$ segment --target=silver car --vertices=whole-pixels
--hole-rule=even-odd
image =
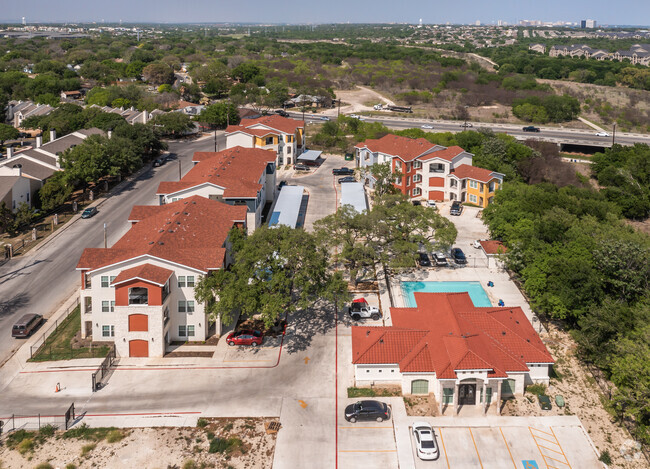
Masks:
[[[415,422],[413,425],[413,433],[416,446],[417,456],[423,460],[436,460],[439,456],[439,448],[437,443],[435,434],[431,426],[425,422]]]

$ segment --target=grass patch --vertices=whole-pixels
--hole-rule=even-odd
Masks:
[[[528,392],[535,395],[546,395],[546,386],[543,384],[532,384],[534,385],[530,385],[526,388],[526,392]]]
[[[65,466],[65,469],[76,469],[76,465],[75,465],[71,463],[70,463]]]
[[[48,425],[41,427],[39,430],[39,435],[46,438],[53,436],[56,430],[56,427],[52,425]]]
[[[387,397],[398,396],[402,394],[398,390],[394,390],[382,388],[365,388],[349,387],[347,390],[348,396],[349,398],[366,397]]]
[[[201,428],[205,428],[209,423],[207,419],[203,418],[199,418],[197,421],[197,427]]]
[[[53,469],[53,467],[50,463],[46,462],[42,462],[44,463],[41,463],[36,466],[35,465],[35,469]]]
[[[32,451],[34,447],[34,443],[32,439],[30,438],[24,438],[17,446],[17,450],[21,455],[25,455],[27,453]]]
[[[96,448],[96,443],[91,443],[93,444],[89,444],[82,446],[81,456],[84,457],[86,456],[92,451]]]
[[[6,442],[6,446],[10,449],[16,449],[20,443],[24,440],[31,439],[35,436],[35,432],[30,432],[22,429],[9,434],[7,435]]]
[[[603,462],[604,464],[611,465],[612,463],[611,455],[610,454],[608,450],[606,450],[602,452],[599,458],[599,461]]]
[[[64,360],[76,358],[93,358],[107,355],[109,350],[109,346],[93,347],[72,348],[71,344],[73,339],[81,329],[80,312],[80,306],[77,306],[72,313],[61,322],[56,330],[48,337],[44,343],[29,361],[35,361],[40,362],[45,361]]]
[[[94,428],[89,427],[85,424],[83,424],[78,427],[67,431],[63,433],[62,438],[67,439],[73,438],[77,439],[81,439],[93,441],[100,441],[106,438],[108,434],[114,431],[120,431],[113,427],[108,428],[104,427]]]
[[[109,443],[115,443],[120,441],[125,437],[124,433],[120,430],[116,429],[108,432],[106,436],[106,441]]]
[[[209,453],[216,453],[229,454],[241,448],[243,444],[242,440],[236,437],[232,437],[227,439],[215,438],[210,442]]]

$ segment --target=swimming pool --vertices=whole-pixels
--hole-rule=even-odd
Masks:
[[[469,281],[465,282],[457,281],[436,281],[431,282],[402,282],[401,287],[405,301],[406,307],[416,307],[414,296],[414,292],[443,292],[447,293],[468,292],[472,301],[476,307],[488,307],[492,306],[489,297],[478,281]]]

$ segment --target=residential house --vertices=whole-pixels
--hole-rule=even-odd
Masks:
[[[53,111],[54,108],[46,104],[36,104],[30,101],[27,101],[10,107],[9,114],[11,115],[12,125],[16,128],[20,128],[24,120],[30,117],[41,116],[46,115]]]
[[[535,383],[549,384],[549,373],[554,360],[520,307],[475,307],[468,293],[414,293],[416,307],[390,308],[392,327],[352,326],[352,360],[355,367],[355,386],[383,385],[401,385],[403,394],[434,394],[441,413],[450,406],[456,414],[461,406],[480,406],[486,414],[491,403],[496,403],[496,413],[500,412],[500,399],[513,395],[522,395],[526,386]]]
[[[248,148],[259,148],[272,151],[277,155],[276,160],[276,165],[293,164],[295,160],[305,149],[304,134],[305,121],[287,118],[277,115],[270,115],[254,119],[247,119],[238,125],[228,126],[226,130],[226,145],[228,149],[237,146]]]
[[[22,167],[13,168],[5,166],[0,166],[0,206],[4,203],[6,207],[15,213],[23,202],[30,206],[32,205],[33,198],[36,191],[42,187],[42,182],[36,179],[22,174]]]
[[[245,227],[246,210],[245,206],[234,206],[199,196],[191,197],[161,206],[134,206],[129,217],[132,227],[110,248],[86,248],[76,266],[81,275],[81,287],[80,294],[82,337],[92,336],[93,342],[114,342],[118,356],[143,357],[162,357],[171,341],[205,341],[213,331],[219,336],[222,330],[220,321],[213,321],[206,312],[205,305],[194,298],[194,287],[200,278],[220,269],[227,268],[231,262],[228,235],[232,227]]]
[[[370,139],[355,146],[356,152],[357,166],[366,169],[374,164],[390,162],[392,171],[401,173],[402,177],[395,180],[394,186],[412,200],[429,200],[436,201],[455,200],[472,203],[480,207],[486,207],[492,200],[496,191],[502,185],[504,174],[472,166],[473,155],[457,146],[449,147],[434,144],[423,138],[415,139],[389,134],[379,139]],[[374,179],[369,173],[366,177],[366,184],[374,187]]]
[[[529,46],[529,50],[534,50],[532,51],[538,52],[543,54],[546,52],[546,48],[545,44],[530,44]]]
[[[61,99],[64,100],[78,100],[83,98],[83,96],[82,92],[77,90],[78,91],[62,91],[60,95]]]
[[[180,181],[160,182],[157,192],[160,205],[173,202],[197,195],[214,200],[218,200],[230,205],[245,206],[247,210],[247,226],[250,233],[261,225],[262,212],[266,204],[272,203],[276,194],[276,178],[275,155],[269,151],[256,148],[246,148],[238,146],[219,152],[196,152],[193,157],[194,166]]]
[[[193,103],[183,100],[179,100],[178,104],[176,108],[175,112],[182,112],[185,114],[192,116],[196,116],[201,113],[205,106],[200,104]]]

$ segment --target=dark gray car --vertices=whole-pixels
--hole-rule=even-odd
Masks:
[[[357,421],[366,421],[375,420],[379,422],[390,419],[391,413],[390,409],[385,403],[373,400],[364,400],[348,405],[345,410],[345,419],[353,424]]]

